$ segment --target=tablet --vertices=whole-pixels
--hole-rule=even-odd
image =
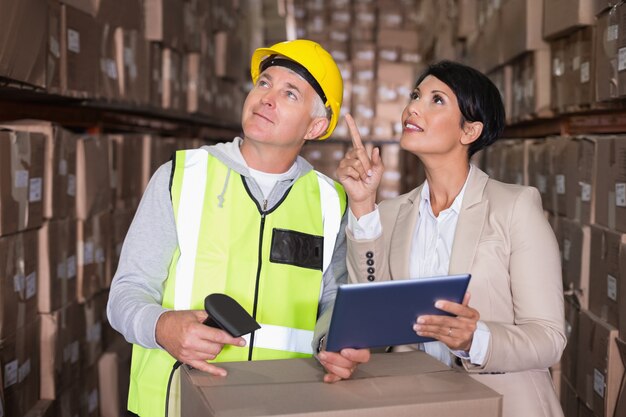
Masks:
[[[329,330],[326,340],[326,350],[336,352],[344,348],[369,348],[391,346],[433,341],[435,339],[418,336],[412,328],[418,316],[425,315],[451,315],[434,307],[436,300],[448,300],[461,304],[470,279],[470,274],[435,277],[340,285],[337,292]]]

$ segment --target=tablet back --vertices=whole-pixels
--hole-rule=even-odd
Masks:
[[[434,307],[436,300],[448,300],[461,304],[470,279],[470,274],[437,277],[341,285],[338,289],[326,344],[326,351],[338,351],[344,348],[368,348],[410,344],[435,340],[418,336],[412,328],[418,316],[425,315],[439,315],[448,314]]]

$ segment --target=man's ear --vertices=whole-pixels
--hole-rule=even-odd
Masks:
[[[463,132],[461,139],[462,144],[468,145],[472,143],[478,139],[481,135],[483,128],[483,123],[478,121],[473,122],[469,122],[465,121],[462,128]]]
[[[329,122],[328,118],[322,117],[317,117],[312,120],[304,137],[305,140],[313,140],[318,138],[324,134],[328,130]]]

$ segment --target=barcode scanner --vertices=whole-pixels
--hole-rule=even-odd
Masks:
[[[234,337],[239,337],[246,334],[251,333],[261,327],[253,317],[235,300],[227,295],[219,293],[209,294],[205,299],[205,309],[208,315],[204,323],[209,326],[222,329]]]
[[[204,304],[208,317],[203,324],[224,330],[233,337],[239,337],[246,334],[251,333],[261,327],[255,319],[235,300],[231,297],[227,295],[219,293],[215,293],[207,296]],[[165,410],[165,416],[168,417],[169,405],[169,395],[172,379],[175,371],[181,365],[181,361],[176,361],[173,366],[168,380]]]

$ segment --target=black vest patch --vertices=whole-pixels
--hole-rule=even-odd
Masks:
[[[323,270],[323,246],[324,240],[323,236],[318,236],[290,230],[273,228],[270,255],[270,261],[276,263],[285,264],[317,270]]]

